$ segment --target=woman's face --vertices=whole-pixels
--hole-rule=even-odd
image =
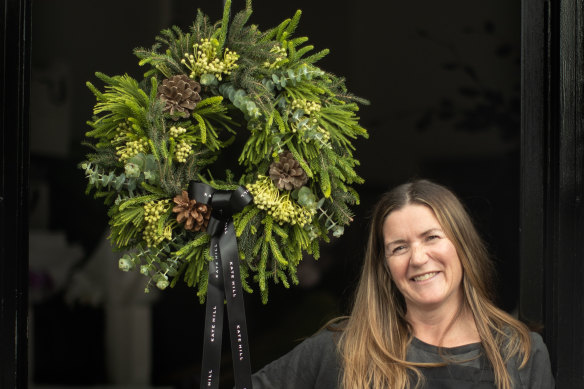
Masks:
[[[383,233],[386,259],[393,280],[404,297],[409,312],[413,310],[422,311],[433,310],[437,308],[450,308],[457,310],[461,301],[462,292],[461,285],[463,273],[460,261],[453,243],[446,236],[433,211],[427,206],[416,204],[411,204],[390,213],[386,218],[383,225]]]

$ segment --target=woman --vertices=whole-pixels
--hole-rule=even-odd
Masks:
[[[547,350],[540,336],[530,332],[525,325],[493,305],[491,293],[492,266],[482,242],[462,204],[449,190],[432,182],[422,180],[402,185],[383,195],[374,210],[364,263],[351,315],[345,320],[305,341],[288,354],[254,374],[254,388],[376,388],[554,388]]]

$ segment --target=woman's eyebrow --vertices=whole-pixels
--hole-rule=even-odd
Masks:
[[[437,228],[431,228],[418,235],[422,237],[429,235],[433,233],[439,232],[442,233],[442,229],[435,227]],[[407,243],[406,239],[400,238],[395,240],[385,243],[386,248],[387,247],[393,244],[396,244]]]
[[[429,235],[433,233],[439,232],[442,233],[442,230],[439,228],[431,228],[421,233],[420,236],[425,236]]]
[[[386,243],[385,246],[388,247],[393,244],[397,244],[406,243],[406,240],[400,238]]]

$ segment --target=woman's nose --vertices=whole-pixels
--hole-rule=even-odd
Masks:
[[[411,265],[418,266],[422,265],[427,262],[428,258],[427,254],[424,249],[424,248],[417,245],[413,245],[411,250],[410,263]]]

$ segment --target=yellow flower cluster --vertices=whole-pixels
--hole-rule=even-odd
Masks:
[[[287,59],[287,52],[285,48],[277,45],[270,50],[271,53],[275,53],[276,57],[272,63],[268,61],[264,62],[264,67],[271,69],[276,69],[280,68],[283,64],[285,59]]]
[[[164,199],[165,200],[147,202],[144,206],[144,219],[147,225],[145,227],[143,235],[148,247],[156,246],[165,239],[170,240],[172,237],[172,231],[169,225],[164,230],[162,234],[158,234],[158,223],[163,214],[165,213],[169,206],[170,200]]]
[[[328,131],[323,128],[319,126],[316,129],[317,132],[321,134],[321,140],[324,145],[329,145],[330,137],[330,135]]]
[[[304,99],[294,99],[291,104],[292,109],[302,109],[305,113],[305,114],[309,116],[313,113],[319,113],[322,107],[318,102]]]
[[[258,175],[258,180],[254,183],[246,186],[251,194],[254,196],[254,202],[259,209],[265,210],[281,225],[288,223],[292,225],[298,224],[299,226],[303,227],[312,221],[312,217],[316,211],[305,208],[299,205],[294,201],[290,199],[290,192],[286,190],[285,194],[281,194],[270,178],[262,175]]]
[[[175,138],[181,135],[182,134],[186,133],[187,130],[185,128],[181,127],[172,126],[169,130],[169,135],[171,138]]]
[[[127,120],[121,121],[123,122],[118,123],[117,129],[118,133],[121,133],[128,132],[130,128],[130,122]]]
[[[175,152],[175,156],[177,161],[182,163],[186,162],[187,159],[189,155],[193,153],[192,146],[185,141],[183,139],[177,146]]]
[[[309,121],[310,125],[308,130],[316,131],[317,134],[316,137],[313,131],[311,138],[316,139],[322,143],[326,147],[330,147],[329,143],[330,139],[330,135],[328,131],[322,127],[317,125],[318,123],[318,114],[322,108],[321,104],[317,102],[304,99],[294,99],[291,103],[291,107],[293,110],[298,109],[302,109],[307,116],[310,116]],[[294,125],[292,125],[292,131],[297,132],[298,128]],[[306,127],[303,128],[306,130]]]
[[[191,70],[190,78],[194,79],[204,74],[213,74],[218,80],[222,80],[222,74],[228,75],[231,74],[232,70],[238,67],[236,63],[239,58],[238,54],[226,48],[222,60],[218,58],[218,50],[219,42],[215,39],[203,38],[201,42],[193,45],[193,50],[194,54],[185,53],[185,58],[181,61],[187,68]]]
[[[183,163],[187,161],[187,157],[193,153],[192,146],[184,140],[181,140],[177,145],[174,153],[175,155],[175,159],[179,162]],[[177,138],[188,131],[185,128],[181,127],[172,126],[169,130],[169,135],[171,139]]]
[[[120,146],[116,146],[116,153],[118,156],[120,161],[125,163],[129,159],[133,157],[139,153],[146,153],[148,149],[148,140],[141,138],[134,140],[127,140],[129,133],[121,133],[114,142],[117,143],[124,143]]]

